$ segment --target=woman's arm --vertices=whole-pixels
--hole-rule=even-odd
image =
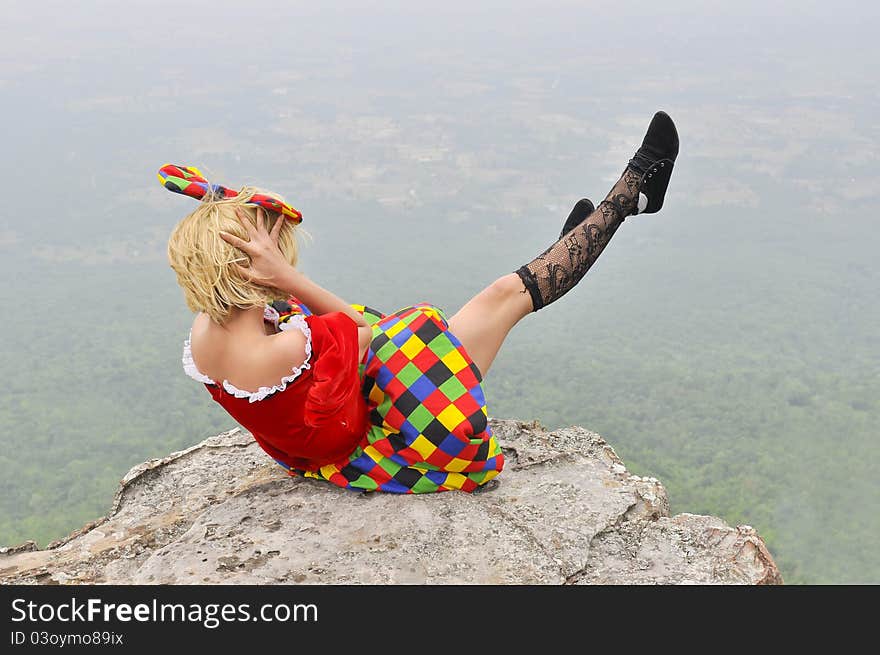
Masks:
[[[283,271],[278,280],[277,287],[300,300],[311,310],[317,314],[322,314],[337,311],[344,313],[350,317],[359,328],[369,326],[363,315],[339,297],[314,282],[303,273],[288,265],[287,269]]]
[[[278,245],[278,237],[284,219],[277,219],[270,233],[267,228],[262,208],[256,207],[256,224],[251,223],[247,216],[238,207],[235,214],[248,234],[249,241],[220,230],[219,234],[224,241],[244,252],[249,258],[249,266],[245,268],[238,264],[233,264],[242,275],[254,283],[279,289],[302,300],[314,313],[321,314],[336,311],[344,313],[352,319],[359,328],[370,327],[362,315],[340,298],[313,282],[303,274],[295,269],[285,258]]]
[[[261,208],[256,208],[256,226],[236,208],[236,214],[250,237],[247,241],[231,234],[221,231],[220,235],[226,242],[247,254],[251,264],[246,268],[236,263],[234,265],[244,277],[257,284],[276,288],[284,291],[300,300],[316,314],[321,314],[338,311],[350,317],[357,326],[359,346],[359,362],[362,360],[372,338],[372,328],[360,313],[336,295],[324,289],[297,270],[285,259],[278,246],[278,236],[283,220],[277,220],[271,232],[267,231]]]
[[[358,353],[358,361],[362,361],[365,353],[372,339],[372,328],[364,318],[362,314],[336,295],[323,288],[290,265],[281,275],[279,281],[278,288],[294,296],[316,314],[321,314],[338,311],[347,315],[357,324],[359,346]]]

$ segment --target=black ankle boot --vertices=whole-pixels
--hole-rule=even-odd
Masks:
[[[592,202],[585,198],[578,201],[575,205],[567,219],[558,237],[561,238],[567,233],[582,222],[594,212],[595,208]]]
[[[653,117],[641,146],[626,166],[641,175],[639,186],[638,208],[636,213],[656,213],[662,206],[672,171],[679,149],[679,136],[672,120],[664,111],[659,111]]]

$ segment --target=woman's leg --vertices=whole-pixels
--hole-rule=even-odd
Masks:
[[[500,277],[470,300],[448,321],[450,329],[460,340],[481,372],[485,376],[510,329],[525,316],[559,299],[579,282],[597,259],[627,216],[639,213],[654,213],[661,208],[679,146],[678,135],[672,120],[663,112],[658,112],[654,117],[641,145],[617,182],[595,211],[531,261],[510,274]]]
[[[511,328],[521,319],[533,311],[531,299],[528,294],[522,293],[523,285],[516,273],[509,273],[497,279],[473,297],[456,313],[448,321],[449,329],[462,343],[483,376],[487,373],[500,347]]]
[[[583,221],[568,232],[531,262],[497,279],[471,299],[448,320],[449,328],[460,340],[481,372],[485,376],[510,329],[522,318],[557,299],[576,284],[595,261],[622,221],[621,213],[606,200]],[[621,195],[619,182],[608,196]]]

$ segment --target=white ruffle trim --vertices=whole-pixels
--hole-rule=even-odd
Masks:
[[[277,328],[280,317],[280,313],[272,306],[267,303],[264,307],[264,320],[271,321]]]
[[[190,333],[190,337],[184,341],[182,361],[184,370],[186,374],[200,382],[210,384],[215,384],[214,380],[200,372],[197,368],[193,360],[191,350],[191,330]]]
[[[311,331],[303,315],[299,314],[292,316],[286,321],[280,324],[277,323],[278,315],[277,311],[267,305],[276,316],[271,316],[267,309],[264,313],[265,318],[274,319],[279,328],[284,331],[295,328],[299,329],[306,336],[305,351],[305,361],[299,366],[293,367],[290,375],[282,377],[279,383],[271,387],[261,387],[255,392],[248,391],[237,388],[226,380],[221,384],[225,390],[237,398],[248,398],[251,403],[262,400],[270,395],[283,390],[305,370],[311,368]],[[191,331],[190,337],[184,341],[182,361],[185,373],[199,382],[210,384],[217,384],[214,380],[200,372],[193,361],[191,349]]]

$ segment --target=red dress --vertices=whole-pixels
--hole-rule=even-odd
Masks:
[[[300,320],[281,324],[282,329],[300,328],[307,335],[306,356],[304,363],[273,388],[263,388],[256,393],[240,391],[227,382],[219,384],[209,379],[202,380],[214,399],[237,421],[248,429],[262,448],[275,459],[291,468],[314,471],[327,464],[342,459],[354,450],[368,429],[368,411],[365,400],[360,391],[357,326],[351,318],[342,312],[296,317]]]
[[[363,358],[359,361],[357,324],[342,311],[316,315],[294,297],[265,305],[264,318],[281,330],[300,329],[306,337],[305,359],[277,384],[254,391],[240,390],[227,381],[217,382],[202,374],[193,363],[189,339],[184,342],[183,359],[184,372],[204,385],[214,400],[255,437],[258,444],[290,474],[319,479],[353,490],[399,493],[428,493],[450,490],[473,491],[498,475],[504,464],[503,454],[491,431],[480,372],[458,338],[450,331],[443,309],[427,303],[408,306],[388,315],[363,305],[352,305],[372,327],[372,338]]]

